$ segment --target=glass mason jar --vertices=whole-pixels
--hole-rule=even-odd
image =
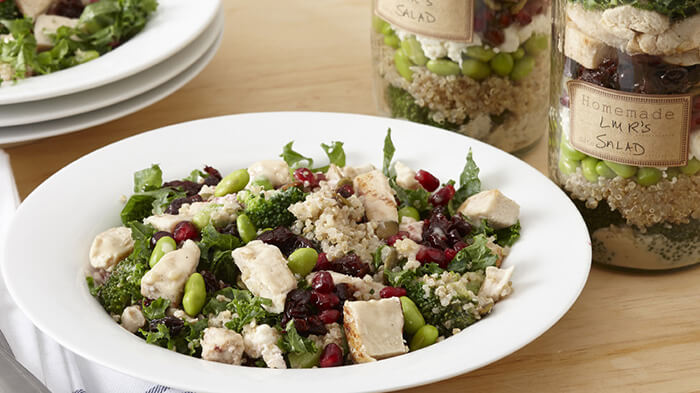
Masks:
[[[375,75],[375,94],[381,114],[439,127],[482,140],[508,152],[521,151],[535,144],[545,133],[547,121],[547,110],[550,67],[549,46],[551,30],[550,0],[373,0],[372,51]]]
[[[697,0],[666,2],[556,0],[554,7],[554,35],[551,87],[549,163],[550,175],[575,202],[586,221],[592,238],[593,259],[599,263],[638,269],[671,269],[700,262],[700,17]]]

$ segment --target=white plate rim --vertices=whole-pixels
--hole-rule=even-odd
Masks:
[[[4,127],[8,127],[33,124],[77,115],[97,110],[132,98],[155,88],[170,80],[183,72],[196,61],[201,58],[217,38],[223,26],[224,20],[223,14],[218,14],[212,25],[186,47],[167,60],[141,72],[118,81],[106,85],[72,94],[36,101],[32,101],[16,104],[0,105],[0,134]]]
[[[0,86],[0,105],[20,103],[56,97],[98,87],[133,75],[165,60],[184,48],[204,31],[211,23],[220,7],[219,0],[202,0],[194,2],[175,0],[159,0],[159,7],[141,32],[118,48],[90,62],[53,73],[29,78]]]
[[[179,89],[194,78],[206,67],[216,54],[223,38],[223,30],[221,30],[216,40],[201,57],[194,62],[191,66],[175,77],[152,89],[135,97],[101,109],[68,117],[34,124],[9,127],[0,129],[0,146],[24,143],[39,139],[66,134],[102,124],[126,116],[151,105],[165,98]]]
[[[458,144],[473,147],[475,151],[475,158],[479,164],[478,152],[490,152],[497,155],[500,165],[507,161],[509,166],[517,164],[517,174],[529,174],[536,185],[540,194],[546,191],[546,195],[553,199],[543,202],[547,209],[551,206],[566,207],[567,225],[572,229],[571,233],[576,241],[566,242],[566,249],[582,253],[578,255],[570,255],[568,261],[571,266],[552,265],[557,274],[571,274],[564,281],[566,285],[558,288],[561,283],[549,283],[565,292],[555,298],[558,308],[546,314],[546,320],[536,324],[536,328],[528,330],[528,337],[516,337],[512,343],[504,348],[498,341],[490,343],[488,355],[476,362],[472,362],[469,367],[451,365],[445,365],[439,372],[435,373],[435,367],[430,368],[431,375],[416,375],[414,368],[402,373],[403,381],[397,381],[395,373],[397,367],[417,367],[409,361],[422,359],[435,360],[447,356],[451,359],[458,346],[440,343],[420,351],[370,364],[355,365],[341,368],[317,370],[264,370],[252,368],[245,369],[203,361],[182,356],[177,360],[167,351],[160,348],[144,347],[143,352],[157,360],[168,359],[179,364],[195,368],[199,374],[204,370],[218,377],[219,373],[227,372],[235,376],[240,387],[254,387],[261,391],[277,391],[282,385],[290,388],[304,386],[320,386],[319,382],[328,381],[334,378],[344,378],[346,382],[334,390],[343,391],[374,391],[391,390],[412,387],[452,377],[487,365],[516,351],[534,340],[550,328],[569,310],[580,294],[585,284],[590,268],[590,238],[582,218],[573,204],[559,188],[538,171],[516,158],[483,143],[440,130],[399,120],[379,118],[369,116],[318,112],[270,112],[265,113],[237,115],[206,119],[169,126],[150,132],[131,137],[91,153],[62,169],[39,186],[23,203],[12,223],[11,227],[15,226],[22,216],[27,205],[33,203],[33,195],[45,187],[56,187],[52,185],[61,174],[83,163],[96,159],[99,155],[110,153],[106,149],[119,149],[115,146],[127,146],[138,143],[141,137],[145,143],[148,139],[165,136],[175,137],[179,128],[196,127],[197,123],[204,124],[211,128],[218,122],[232,121],[244,124],[262,119],[281,119],[282,124],[289,124],[300,127],[300,119],[307,121],[313,119],[317,124],[326,123],[341,124],[345,121],[352,123],[381,123],[394,129],[394,142],[400,147],[400,135],[413,133],[417,130],[434,132],[437,140],[445,139],[445,135],[464,139],[455,139]],[[8,289],[19,305],[37,326],[69,349],[89,359],[138,377],[174,387],[189,390],[217,392],[225,392],[227,387],[193,382],[175,375],[168,375],[161,373],[155,375],[142,369],[106,362],[103,356],[87,352],[85,348],[76,347],[75,342],[66,342],[64,337],[55,337],[46,318],[27,308],[27,298],[17,297],[22,291],[21,285],[6,280]],[[507,302],[514,302],[520,291],[533,291],[532,283],[520,282],[517,276],[518,268],[513,279],[515,293],[496,308],[492,316],[468,328],[472,333],[489,328],[497,315],[502,319],[505,313],[496,314],[499,309],[504,309]],[[385,378],[390,372],[393,379],[390,384],[384,379],[372,379],[370,384],[357,378],[367,373],[375,375],[380,371]],[[446,343],[463,344],[470,341],[469,337],[478,338],[465,333],[450,338]],[[6,262],[1,262],[0,268],[4,277],[15,268]],[[13,242],[9,242],[3,261],[10,260]],[[527,235],[529,227],[523,224],[523,240]],[[518,251],[517,243],[510,258],[512,260]],[[530,329],[529,325],[517,325],[518,329]],[[261,385],[264,380],[277,385]],[[542,310],[533,310],[533,315],[537,315]],[[519,270],[526,277],[528,271]],[[9,235],[7,240],[18,240]],[[373,148],[379,153],[381,146]],[[397,159],[403,157],[398,150]],[[484,163],[480,163],[483,175]],[[470,345],[482,345],[473,341]],[[125,339],[121,344],[130,344]],[[452,149],[456,146],[449,146],[445,149]],[[562,246],[553,243],[552,247]],[[497,173],[496,177],[505,176]],[[554,220],[558,217],[548,217]],[[565,215],[557,214],[560,218]]]

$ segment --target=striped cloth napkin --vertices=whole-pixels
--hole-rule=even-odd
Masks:
[[[6,289],[4,282],[0,276],[0,330],[5,336],[17,360],[49,388],[52,392],[59,393],[183,393],[178,390],[140,380],[101,366],[80,357],[67,350],[35,328],[14,303]],[[19,199],[8,155],[0,148],[0,257],[2,257],[2,242],[8,229],[10,219],[19,204]]]

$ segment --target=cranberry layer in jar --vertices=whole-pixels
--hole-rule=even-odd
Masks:
[[[600,263],[632,268],[655,270],[676,268],[700,262],[700,14],[698,1],[660,2],[559,0],[554,7],[556,36],[553,51],[550,120],[550,174],[577,204],[589,227],[593,244],[593,259]],[[588,122],[581,117],[596,114]]]

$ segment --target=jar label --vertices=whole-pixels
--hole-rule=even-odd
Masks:
[[[435,38],[447,40],[471,43],[473,39],[473,0],[377,0],[375,13],[382,18],[390,23],[410,32]]]
[[[650,167],[670,167],[687,165],[688,151],[692,96],[688,95],[647,95],[622,92],[597,86],[587,82],[574,80],[567,82],[570,98],[570,142],[575,149],[597,158],[623,164]]]

